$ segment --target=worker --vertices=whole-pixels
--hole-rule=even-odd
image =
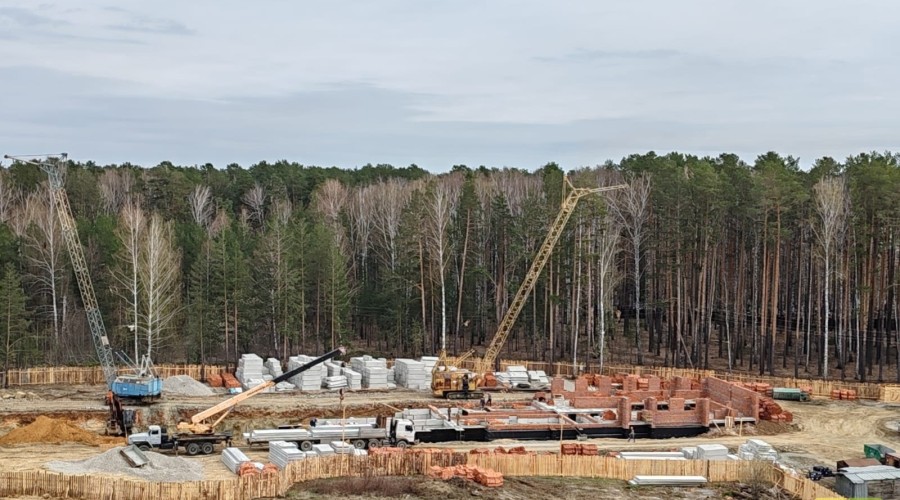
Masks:
[[[492,405],[492,399],[490,394],[488,394],[486,400],[486,406],[489,407]]]
[[[635,442],[635,431],[634,426],[631,426],[630,428],[630,432],[628,437],[628,441],[631,442]]]
[[[316,417],[312,417],[310,421],[310,427],[316,427],[317,422],[317,418]]]
[[[483,410],[485,407],[486,401],[484,396],[482,396],[480,400],[480,405]]]
[[[462,379],[463,391],[466,400],[467,398],[468,400],[469,388],[469,377],[467,373],[463,375]]]

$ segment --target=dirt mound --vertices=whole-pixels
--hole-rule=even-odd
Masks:
[[[123,447],[117,447],[95,456],[84,460],[72,461],[51,461],[46,464],[47,468],[56,472],[72,474],[95,474],[99,473],[116,474],[127,474],[151,481],[168,482],[195,481],[203,479],[203,469],[201,464],[178,457],[171,457],[153,452],[144,452],[150,462],[141,468],[134,468],[119,454]]]
[[[162,390],[164,393],[187,396],[210,396],[216,394],[210,388],[198,381],[187,375],[177,375],[165,379],[162,384]]]
[[[51,418],[44,416],[39,416],[35,421],[28,425],[15,429],[0,437],[0,445],[9,445],[29,443],[45,443],[58,444],[66,442],[96,445],[109,442],[109,439],[72,425],[65,421]]]

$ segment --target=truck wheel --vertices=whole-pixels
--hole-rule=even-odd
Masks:
[[[309,441],[302,441],[300,444],[300,448],[301,450],[306,452],[311,451],[313,447],[313,443]]]
[[[401,440],[397,442],[397,447],[402,449],[406,449],[409,445],[409,443],[408,442],[404,440]]]
[[[138,449],[145,452],[151,450],[151,448],[149,445],[145,444],[140,444],[139,446],[138,444]]]
[[[366,441],[362,439],[358,439],[353,441],[352,442],[352,446],[353,445],[355,449],[365,449],[366,447]]]
[[[203,454],[208,455],[213,453],[214,451],[214,447],[213,443],[209,442],[204,442],[201,446],[202,452]]]
[[[201,450],[201,448],[199,444],[195,442],[191,442],[186,445],[186,450],[188,455],[193,456],[197,455]]]
[[[370,439],[368,443],[368,448],[370,449],[377,448],[381,447],[382,443],[377,439]]]

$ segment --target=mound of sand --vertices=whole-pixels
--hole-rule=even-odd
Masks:
[[[119,451],[124,447],[116,447],[90,458],[76,461],[50,461],[45,466],[52,471],[70,474],[126,474],[151,481],[166,482],[196,481],[203,479],[203,469],[200,463],[177,457],[172,457],[149,451],[144,453],[150,462],[144,466],[139,468],[131,467]]]
[[[0,437],[0,445],[9,445],[31,443],[49,443],[53,444],[68,443],[78,443],[92,445],[99,445],[110,441],[106,438],[72,425],[64,420],[59,420],[40,415],[35,421],[24,427],[17,428]]]

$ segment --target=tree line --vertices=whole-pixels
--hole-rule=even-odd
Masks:
[[[578,206],[522,312],[504,349],[508,356],[558,361],[601,362],[613,353],[632,362],[866,380],[900,379],[897,286],[900,173],[897,154],[870,152],[840,160],[820,158],[805,172],[796,158],[769,152],[748,163],[731,154],[709,157],[651,152],[566,172],[553,162],[535,170],[456,167],[437,176],[415,166],[368,165],[358,169],[321,168],[284,161],[249,166],[176,166],[166,161],[154,167],[67,162],[66,187],[112,344],[135,358],[147,352],[158,362],[234,362],[244,351],[283,358],[299,352],[318,353],[345,342],[362,351],[400,357],[437,353],[443,346],[452,354],[488,344],[565,197],[566,174],[576,187],[622,185],[626,188],[585,198]],[[0,352],[5,367],[94,362],[93,344],[44,174],[34,165],[14,163],[0,173],[0,318],[3,325]]]

